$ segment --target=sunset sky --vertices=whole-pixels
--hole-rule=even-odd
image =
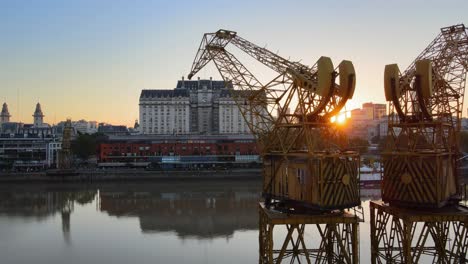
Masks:
[[[36,102],[40,102],[48,123],[56,123],[67,118],[103,121],[115,124],[132,125],[138,116],[138,100],[141,89],[164,88],[174,88],[178,79],[188,74],[203,33],[216,31],[221,28],[237,31],[239,35],[282,56],[311,65],[321,56],[330,56],[336,66],[343,58],[353,61],[357,74],[357,85],[355,95],[348,108],[358,107],[363,102],[384,102],[383,81],[384,64],[398,63],[403,70],[436,36],[441,27],[462,23],[468,24],[468,1],[271,1],[138,1],[94,0],[84,1],[42,1],[0,0],[0,101],[8,103],[13,121],[32,122],[32,115]],[[211,67],[198,73],[201,78],[221,79],[220,75]]]

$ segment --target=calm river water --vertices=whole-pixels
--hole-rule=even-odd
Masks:
[[[41,184],[1,185],[0,190],[0,263],[135,263],[258,263],[258,202],[260,195],[261,181],[238,182],[222,181],[217,182],[203,181],[199,182],[129,183],[83,184]],[[370,262],[369,224],[368,205],[369,199],[379,199],[380,190],[362,190],[366,221],[360,225],[360,248],[361,264]]]

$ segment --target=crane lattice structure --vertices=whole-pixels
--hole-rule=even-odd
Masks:
[[[383,155],[385,168],[382,195],[384,201],[397,205],[421,207],[440,207],[459,195],[456,159],[459,152],[458,145],[458,137],[460,130],[462,109],[468,66],[468,35],[463,24],[442,28],[441,32],[404,72],[400,73],[397,64],[385,66],[385,95],[390,104],[387,147]]]
[[[220,30],[214,33],[205,33],[188,77],[190,79],[207,64],[213,61],[230,91],[232,96],[251,131],[256,137],[264,163],[264,175],[263,194],[267,204],[276,201],[319,209],[349,208],[360,204],[359,191],[359,156],[357,152],[344,150],[345,144],[340,140],[341,135],[330,122],[330,118],[338,114],[353,95],[355,86],[355,74],[353,64],[345,60],[335,69],[330,58],[322,57],[311,67],[298,62],[288,60],[264,48],[258,46],[240,37],[235,31]],[[253,74],[232,54],[226,48],[230,43],[278,74],[272,80],[263,83]]]
[[[468,208],[458,204],[461,192],[458,186],[457,158],[459,154],[458,139],[461,126],[461,117],[468,65],[468,34],[464,24],[441,28],[441,32],[434,40],[402,74],[395,64],[385,66],[385,95],[390,104],[390,109],[387,144],[386,149],[383,153],[384,173],[382,184],[382,202],[371,202],[371,258],[373,263],[468,263]]]
[[[259,240],[260,252],[259,263],[279,263],[283,261],[294,263],[310,262],[315,259],[329,263],[358,263],[358,228],[359,216],[340,210],[334,215],[329,214],[331,210],[348,208],[360,205],[359,188],[359,153],[352,151],[346,151],[342,136],[334,125],[330,123],[330,118],[338,114],[354,93],[355,77],[354,67],[350,61],[342,61],[336,70],[328,57],[322,57],[312,67],[285,59],[238,36],[236,32],[225,30],[220,30],[214,33],[208,33],[204,35],[189,75],[189,80],[201,69],[211,61],[215,64],[247,124],[257,140],[263,161],[263,196],[266,202],[259,205]],[[277,73],[272,80],[262,83],[231,53],[226,48],[230,43]],[[274,248],[274,225],[286,226],[288,232],[280,250]],[[320,233],[322,239],[316,247],[305,239],[306,225]],[[271,209],[288,210],[289,214],[280,213],[281,211]],[[314,210],[314,214],[305,214],[310,210]]]

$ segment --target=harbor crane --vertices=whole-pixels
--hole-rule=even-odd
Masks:
[[[406,70],[401,72],[396,64],[386,65],[384,73],[384,83],[385,95],[389,105],[387,144],[382,154],[384,167],[384,175],[382,183],[382,201],[370,201],[371,263],[467,263],[468,241],[468,208],[460,204],[460,193],[457,165],[459,155],[459,135],[461,127],[461,118],[468,66],[468,34],[464,24],[443,27],[437,37],[432,41]]]
[[[384,75],[384,86],[386,99],[389,103],[388,132],[386,149],[383,153],[384,173],[382,188],[382,197],[384,201],[396,206],[439,208],[451,202],[456,202],[460,194],[457,166],[457,158],[459,154],[459,135],[461,127],[462,110],[468,66],[468,34],[464,24],[442,28],[440,33],[423,51],[405,71],[401,72],[396,64],[386,65]]]
[[[296,61],[286,59],[239,36],[236,32],[222,29],[212,33],[204,34],[189,75],[189,80],[209,63],[213,62],[225,82],[226,86],[258,143],[263,161],[263,196],[267,205],[283,206],[287,208],[304,208],[315,210],[328,210],[349,208],[360,205],[359,188],[359,153],[347,149],[346,141],[335,124],[331,123],[330,119],[340,113],[348,99],[352,98],[355,88],[356,78],[352,61],[343,60],[336,69],[329,57],[322,57],[311,67]],[[251,72],[227,48],[231,46],[235,47],[275,72],[276,76],[267,82],[262,82]]]

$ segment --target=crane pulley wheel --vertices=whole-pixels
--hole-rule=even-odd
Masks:
[[[354,67],[351,61],[345,60],[343,60],[339,65],[338,70],[339,68],[339,74],[340,88],[338,92],[338,96],[343,97],[341,98],[345,97],[349,99],[352,99],[354,92],[356,83],[356,79],[355,76],[356,76]]]
[[[415,62],[416,70],[416,75],[418,76],[419,80],[420,89],[421,95],[423,98],[427,98],[431,97],[433,93],[432,72],[432,62],[428,59],[422,59],[424,60],[419,60]]]
[[[400,83],[400,72],[399,68],[397,64],[390,64],[385,66],[384,77],[384,87],[386,100],[389,101],[400,98],[401,94]]]

